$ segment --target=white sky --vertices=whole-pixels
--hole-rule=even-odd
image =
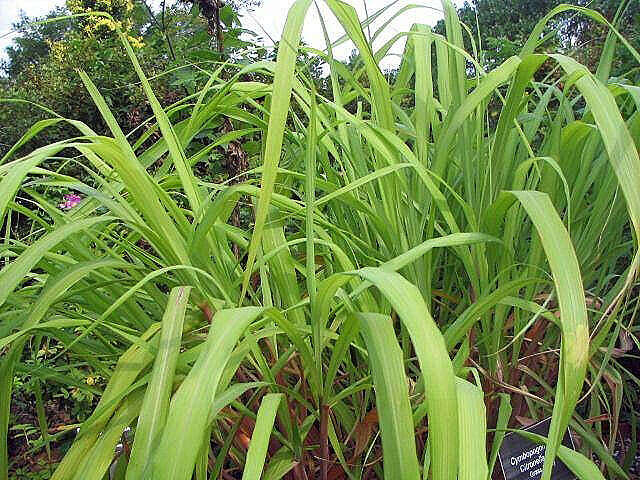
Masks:
[[[400,0],[375,22],[371,28],[371,34],[375,32],[376,26],[380,26],[394,13],[404,6],[411,4],[419,4],[428,7],[409,10],[394,20],[374,43],[374,47],[380,47],[397,33],[409,30],[413,23],[424,23],[432,25],[440,18],[440,0]],[[5,57],[5,48],[12,42],[11,26],[19,17],[20,9],[30,16],[43,15],[56,6],[64,5],[65,0],[0,0],[0,57]],[[278,40],[285,23],[287,12],[294,0],[263,0],[262,6],[252,13],[243,16],[243,26],[262,35],[269,45],[270,41],[263,32],[263,28],[273,40]],[[303,39],[313,47],[321,49],[325,47],[323,32],[315,6],[312,5],[306,19],[303,32]],[[389,4],[392,0],[348,0],[356,9],[361,19],[366,18],[364,2],[369,16]],[[340,25],[332,15],[324,2],[318,1],[331,39],[335,40],[344,33]],[[346,58],[353,48],[353,44],[344,44],[333,53],[339,58]],[[391,53],[401,53],[405,41],[399,41]],[[383,66],[397,64],[397,59],[390,57],[383,62]],[[159,3],[159,0],[152,0],[152,3]]]
[[[399,0],[373,23],[370,28],[371,35],[390,18],[402,8],[412,4],[427,7],[408,10],[393,20],[373,43],[374,49],[379,48],[392,38],[399,33],[408,31],[414,23],[422,23],[434,25],[441,16],[441,0]],[[265,38],[265,43],[270,44],[269,39],[263,33],[262,29],[266,30],[270,36],[277,40],[285,24],[287,11],[295,0],[263,0],[262,6],[252,13],[243,15],[243,26],[260,34]],[[323,30],[316,7],[312,4],[306,18],[303,31],[303,38],[310,46],[322,50],[326,48]],[[393,2],[391,0],[347,0],[357,11],[361,21],[388,5]],[[330,39],[335,40],[341,37],[344,33],[342,27],[333,15],[325,2],[317,1]],[[400,54],[404,47],[405,39],[400,39],[391,51],[391,56],[381,63],[383,67],[397,64],[398,60],[393,54]],[[347,58],[354,47],[352,42],[341,44],[333,53],[338,58]],[[366,1],[366,11],[364,5]]]
[[[12,25],[19,17],[20,10],[24,10],[28,16],[37,16],[45,14],[56,6],[65,4],[65,0],[0,0],[0,58],[5,58],[5,48],[10,45],[13,36],[9,32],[11,31]]]

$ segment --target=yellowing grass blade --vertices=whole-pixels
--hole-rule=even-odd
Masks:
[[[139,413],[143,395],[142,391],[136,391],[124,400],[107,425],[84,460],[82,468],[76,471],[73,480],[102,480],[114,458],[115,447],[123,435],[123,431],[127,428]]]
[[[385,315],[360,313],[355,315],[359,321],[366,345],[376,394],[376,405],[382,438],[384,476],[385,480],[419,480],[420,476],[415,444],[412,414],[408,394],[408,387],[401,349],[398,344],[390,317]]]
[[[289,11],[283,34],[279,46],[276,68],[275,72],[268,127],[264,155],[260,194],[257,205],[253,233],[249,248],[242,289],[241,302],[246,292],[266,221],[277,175],[277,170],[282,152],[282,147],[286,121],[288,115],[296,61],[304,19],[312,0],[297,0]]]
[[[366,268],[358,271],[358,275],[375,285],[384,295],[398,314],[408,331],[417,354],[421,370],[425,380],[427,412],[429,423],[429,439],[431,454],[431,467],[433,480],[444,480],[456,477],[458,462],[458,412],[454,371],[442,335],[430,314],[419,290],[399,274],[375,268]]]
[[[175,287],[170,293],[166,310],[162,322],[162,328],[159,346],[151,378],[148,384],[140,412],[126,476],[127,480],[143,479],[144,471],[160,436],[166,419],[176,365],[180,348],[183,325],[191,287]]]
[[[124,47],[132,63],[141,82],[142,86],[151,106],[163,137],[167,145],[170,155],[188,199],[193,212],[197,211],[201,203],[200,193],[198,189],[196,179],[187,160],[179,138],[175,132],[173,127],[167,114],[162,107],[141,67],[135,54],[125,34],[119,29],[116,30]]]
[[[500,402],[498,410],[498,415],[495,433],[493,437],[493,442],[489,459],[489,473],[493,472],[498,456],[499,450],[503,442],[512,412],[512,408],[509,395],[505,393],[499,393]]]
[[[268,394],[263,399],[259,408],[255,425],[247,454],[242,480],[260,480],[261,475],[264,467],[269,441],[279,405],[283,397],[283,394]]]
[[[531,191],[516,191],[512,194],[518,199],[530,217],[538,232],[554,279],[560,312],[560,323],[562,334],[562,346],[559,373],[552,419],[543,471],[542,480],[549,480],[554,459],[563,435],[566,430],[581,392],[585,377],[589,350],[589,332],[585,296],[578,261],[569,235],[548,196],[544,193]]]
[[[371,86],[372,101],[375,112],[378,125],[390,131],[394,131],[394,120],[392,108],[392,104],[389,100],[390,96],[389,86],[380,69],[376,62],[370,45],[364,34],[357,14],[354,8],[347,3],[340,0],[327,0],[327,3],[342,25],[350,39],[354,42],[362,57]]]
[[[172,398],[165,427],[157,449],[152,460],[152,478],[159,480],[189,480],[193,472],[198,454],[208,423],[209,413],[212,408],[218,384],[231,353],[238,340],[248,325],[262,314],[265,309],[254,307],[221,310],[213,317],[210,331],[202,352],[191,370]]]
[[[488,470],[486,454],[486,410],[484,402],[484,393],[481,388],[457,377],[457,390],[459,429],[459,466],[458,479],[463,480],[487,480]]]

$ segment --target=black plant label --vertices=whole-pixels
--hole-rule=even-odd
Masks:
[[[541,480],[546,446],[535,443],[515,433],[510,433],[505,436],[498,455],[505,480]],[[551,477],[552,480],[575,480],[575,477],[561,460],[556,457]],[[551,421],[551,417],[522,430],[524,430],[541,436],[548,437]],[[573,438],[568,430],[564,436],[562,443],[566,447],[574,449]]]

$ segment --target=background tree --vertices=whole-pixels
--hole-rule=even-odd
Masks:
[[[256,6],[260,3],[255,0],[243,0],[229,3],[222,0],[181,0],[183,3],[190,4],[194,7],[199,9],[201,16],[207,20],[210,34],[216,38],[217,48],[220,53],[224,48],[224,41],[223,24],[229,25],[233,20],[234,16],[240,7],[245,8],[251,8]]]
[[[460,18],[471,30],[475,40],[481,42],[484,64],[489,68],[498,65],[510,56],[518,54],[537,22],[555,7],[562,3],[569,3],[594,9],[603,14],[609,21],[613,21],[621,2],[620,0],[577,0],[570,2],[558,0],[474,0],[470,2],[466,1],[459,11]],[[571,12],[553,19],[546,32],[556,31],[558,34],[548,39],[547,48],[566,51],[591,68],[595,68],[594,62],[599,59],[602,46],[608,32],[605,27],[594,22],[584,15]],[[625,7],[619,20],[619,30],[637,49],[640,44],[640,1],[624,1]],[[632,68],[633,62],[626,49],[620,47],[616,52],[613,74],[625,73]],[[440,32],[444,31],[444,22],[439,22],[436,28]],[[469,49],[471,43],[467,40]]]
[[[251,34],[241,28],[239,13],[258,4],[257,0],[243,0],[225,5],[220,18],[221,28],[225,33],[223,51],[217,53],[216,39],[210,35],[206,19],[199,16],[200,5],[177,0],[161,3],[158,9],[143,0],[68,0],[65,8],[58,8],[41,18],[22,17],[13,27],[20,32],[12,46],[7,49],[7,59],[0,67],[0,98],[15,100],[0,107],[0,155],[8,150],[24,133],[34,121],[52,116],[34,104],[43,105],[64,117],[82,120],[101,134],[105,128],[77,74],[78,69],[85,71],[99,88],[124,130],[132,130],[151,113],[140,88],[130,88],[137,83],[137,78],[114,33],[116,25],[126,33],[146,72],[152,77],[171,71],[153,82],[158,97],[165,104],[172,104],[194,89],[198,70],[187,65],[220,60],[220,54],[226,55],[246,46]],[[31,149],[69,136],[71,127],[62,124],[56,129],[49,129],[24,148]],[[105,11],[113,16],[114,21],[94,16],[37,24],[33,22],[73,14],[89,13],[93,11]]]

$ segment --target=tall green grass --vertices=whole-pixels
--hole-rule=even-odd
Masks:
[[[556,454],[582,479],[629,477],[611,456],[621,407],[620,375],[613,356],[620,332],[632,331],[640,226],[640,89],[607,78],[616,42],[623,42],[640,62],[639,56],[596,11],[562,5],[542,19],[521,53],[488,73],[464,47],[465,31],[450,0],[443,1],[446,37],[419,23],[393,40],[408,37],[398,76],[390,83],[378,66],[393,42],[374,52],[353,7],[338,0],[325,1],[347,35],[316,54],[329,66],[330,95],[319,93],[305,66],[297,63],[302,28],[311,0],[298,0],[290,11],[276,61],[206,71],[206,86],[178,104],[163,110],[126,40],[120,35],[155,114],[147,132],[135,142],[119,128],[99,90],[84,73],[80,74],[112,135],[100,136],[79,122],[58,118],[36,124],[0,164],[0,209],[5,228],[1,269],[0,479],[8,479],[7,436],[13,379],[25,350],[53,340],[72,361],[101,373],[109,381],[92,415],[84,422],[53,479],[103,479],[125,426],[135,428],[130,458],[120,457],[120,478],[217,479],[223,469],[242,473],[242,479],[328,478],[330,469],[355,480],[371,474],[383,479],[485,479],[491,475],[505,430],[518,425],[515,419],[553,417],[546,451],[543,479],[548,480]],[[568,10],[611,27],[596,75],[565,55],[537,51],[547,20]],[[244,183],[208,183],[194,175],[194,166],[222,144],[259,135],[263,144]],[[48,126],[66,120],[78,128],[79,136],[18,157],[19,147]],[[90,183],[45,168],[46,161],[65,152],[83,168]],[[72,189],[86,198],[78,207],[63,213],[46,196],[51,187]],[[243,197],[250,199],[256,220],[247,230],[231,224],[230,216]],[[360,53],[351,70],[332,57],[333,46],[349,38]],[[197,138],[225,117],[237,128],[204,147]],[[583,440],[580,453],[558,445],[569,425]],[[64,369],[31,370],[42,382],[65,382]],[[25,238],[13,235],[11,224],[32,221],[32,233]],[[585,420],[607,414],[608,430]]]

